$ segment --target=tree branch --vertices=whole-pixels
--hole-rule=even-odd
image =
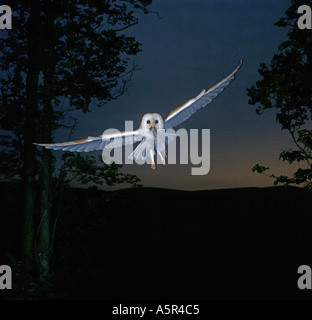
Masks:
[[[120,32],[125,30],[133,26],[138,24],[138,21],[137,21],[133,23],[131,23],[121,28],[117,29],[112,29],[112,31],[116,32]]]

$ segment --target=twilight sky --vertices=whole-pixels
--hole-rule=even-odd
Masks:
[[[209,174],[201,176],[191,176],[191,165],[158,165],[155,171],[151,170],[149,165],[124,165],[123,172],[135,173],[141,179],[144,186],[170,188],[189,190],[272,186],[273,180],[250,171],[256,163],[271,167],[273,172],[277,174],[288,172],[289,166],[277,160],[281,151],[292,147],[291,139],[276,122],[274,112],[269,111],[260,116],[256,115],[254,106],[249,105],[246,88],[254,84],[259,78],[257,71],[261,62],[269,63],[272,57],[277,51],[277,46],[285,39],[286,31],[273,25],[291,4],[289,0],[154,0],[151,9],[159,14],[140,15],[139,24],[126,31],[142,43],[142,52],[131,58],[139,69],[134,73],[131,86],[125,95],[101,108],[93,108],[91,113],[84,115],[80,113],[75,114],[79,119],[79,124],[71,138],[80,139],[90,135],[95,136],[110,128],[124,130],[124,120],[134,120],[134,128],[139,126],[142,115],[147,112],[158,112],[165,118],[171,110],[197,95],[203,89],[207,89],[229,74],[236,66],[241,58],[245,61],[234,81],[210,104],[205,108],[200,110],[188,120],[180,126],[186,129],[211,129],[211,164]],[[64,135],[59,131],[55,137],[55,141],[64,141]]]

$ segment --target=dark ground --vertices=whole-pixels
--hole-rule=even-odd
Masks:
[[[305,264],[312,266],[312,227],[311,192],[296,188],[273,187],[201,191],[192,192],[160,189],[141,188],[121,190],[117,192],[106,192],[89,189],[68,189],[63,197],[62,208],[54,207],[55,213],[60,208],[52,261],[56,280],[56,289],[63,299],[206,299],[273,298],[277,299],[312,298],[312,290],[299,290],[297,286],[298,275],[297,270],[300,265]],[[17,244],[20,237],[20,219],[13,194],[1,200],[7,204],[3,206],[1,224],[3,232],[1,236],[2,249],[17,257],[19,253]]]

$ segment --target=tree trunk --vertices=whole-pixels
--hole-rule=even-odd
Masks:
[[[36,125],[35,118],[37,114],[38,104],[38,91],[37,93],[39,76],[38,57],[38,51],[39,35],[38,37],[39,25],[40,9],[37,1],[31,2],[31,9],[27,27],[28,47],[28,69],[26,81],[26,95],[25,118],[24,154],[23,171],[23,223],[22,246],[22,253],[25,270],[29,272],[33,270],[34,254],[34,222],[35,200],[35,151],[33,143],[35,142],[36,134]]]
[[[39,225],[38,254],[39,269],[41,278],[44,278],[48,275],[50,268],[50,210],[51,206],[50,195],[52,168],[52,157],[51,150],[43,149],[42,152],[41,187],[41,199],[40,203],[41,209],[41,220]],[[52,98],[51,94],[52,88],[53,74],[52,67],[48,67],[44,72],[44,87],[45,97],[43,103],[42,134],[42,138],[45,143],[49,143],[52,142],[52,125],[53,119]]]
[[[46,50],[43,68],[44,90],[41,130],[41,139],[46,143],[52,143],[52,136],[54,120],[54,114],[52,104],[54,98],[53,93],[53,80],[55,69],[55,58],[54,45],[57,38],[55,34],[55,27],[54,23],[55,19],[55,10],[53,2],[45,2],[43,5],[43,10],[48,13],[48,15],[45,20],[44,29],[43,27],[44,49]],[[51,180],[53,169],[53,156],[50,150],[43,148],[42,153],[41,186],[40,193],[41,191],[40,204],[41,218],[38,233],[39,236],[37,245],[38,255],[38,265],[41,279],[44,280],[49,273],[50,269],[51,241],[50,227],[51,217],[51,196],[50,192],[51,188]]]
[[[39,234],[37,250],[37,257],[39,266],[39,270],[41,278],[44,278],[49,273],[50,267],[50,193],[51,171],[51,159],[50,150],[43,150],[42,161],[42,168],[41,179],[42,177],[41,191],[40,206],[41,216],[38,233]]]

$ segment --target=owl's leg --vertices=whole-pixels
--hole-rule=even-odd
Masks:
[[[164,167],[166,164],[166,162],[164,154],[160,151],[158,151],[158,155],[160,156],[161,161]]]
[[[150,151],[151,165],[151,169],[155,170],[156,168],[154,158],[154,151],[152,148]]]

